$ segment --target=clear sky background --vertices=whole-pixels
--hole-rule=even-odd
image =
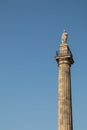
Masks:
[[[68,42],[74,57],[75,63],[72,67],[72,81],[73,119],[73,126],[74,130],[82,130],[87,129],[87,1],[85,0],[0,0],[0,130],[57,130],[57,70],[57,66],[56,62],[54,58],[57,49],[61,42],[61,34],[65,28],[69,33]]]

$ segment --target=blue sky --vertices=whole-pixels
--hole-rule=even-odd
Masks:
[[[74,57],[75,63],[72,67],[72,83],[73,117],[73,124],[74,130],[79,130],[86,129],[87,125],[87,64],[87,0],[77,0],[73,1],[69,0],[63,1],[65,0],[1,0],[0,3],[0,129],[3,130],[48,130],[57,130],[57,66],[56,62],[54,58],[56,51],[61,42],[61,34],[65,28],[69,33],[68,42]]]

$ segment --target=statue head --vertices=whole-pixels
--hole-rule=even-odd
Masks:
[[[62,40],[62,44],[65,43],[67,43],[68,34],[66,30],[63,31],[65,32],[63,32],[61,40]]]

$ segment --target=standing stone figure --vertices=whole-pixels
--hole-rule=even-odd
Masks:
[[[64,31],[62,35],[62,43],[67,43],[68,34],[67,31],[64,30]]]

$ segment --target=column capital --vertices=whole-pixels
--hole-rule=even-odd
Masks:
[[[59,66],[60,63],[61,64],[69,64],[70,65],[74,63],[73,57],[68,45],[66,44],[60,44],[59,49],[60,47],[59,52],[57,50],[55,58]]]
[[[64,56],[55,56],[55,60],[56,59],[58,65],[63,64],[69,64],[70,65],[74,63],[74,61],[72,55],[66,55]]]

